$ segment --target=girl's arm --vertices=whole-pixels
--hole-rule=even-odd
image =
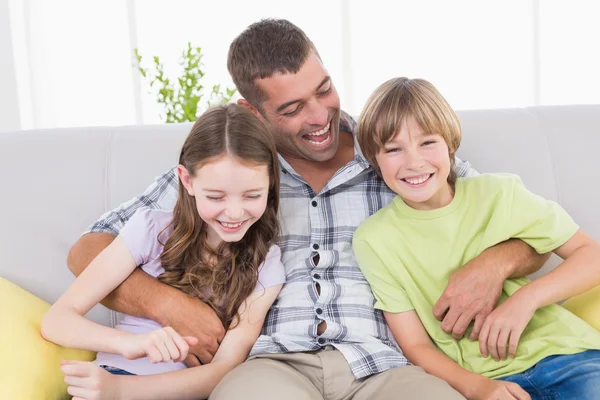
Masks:
[[[422,367],[426,372],[442,379],[449,383],[453,388],[469,399],[529,399],[527,393],[517,385],[509,382],[496,381],[468,371],[461,367],[437,349],[429,337],[418,316],[414,310],[401,313],[384,313],[387,322],[396,340],[406,357],[412,364]]]
[[[240,308],[240,320],[237,326],[227,332],[215,356],[210,364],[162,374],[143,376],[110,376],[110,385],[106,385],[106,393],[115,393],[115,398],[132,399],[164,399],[168,398],[187,399],[207,398],[224,375],[238,365],[244,362],[260,333],[266,314],[279,293],[282,285],[278,285],[254,292]]]
[[[119,235],[112,243],[97,256],[68,289],[54,304],[42,319],[41,333],[45,339],[66,347],[120,354],[119,344],[126,336],[130,334],[92,322],[83,316],[125,280],[136,268],[135,262],[124,241]]]

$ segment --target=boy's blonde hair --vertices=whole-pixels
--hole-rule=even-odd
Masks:
[[[358,126],[358,143],[365,157],[380,175],[380,170],[375,157],[388,141],[392,139],[399,132],[402,122],[412,116],[416,122],[425,133],[441,135],[448,146],[451,166],[448,182],[454,184],[456,177],[454,166],[454,156],[460,144],[462,134],[459,120],[456,114],[444,98],[430,82],[422,79],[410,79],[402,77],[389,80],[378,87],[370,96],[360,116]]]

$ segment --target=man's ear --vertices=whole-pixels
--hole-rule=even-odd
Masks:
[[[193,189],[191,181],[191,177],[188,170],[184,166],[180,164],[177,168],[177,173],[179,178],[189,195],[193,197],[195,194],[193,190]]]
[[[245,99],[241,98],[237,100],[237,104],[245,108],[250,111],[257,117],[263,121],[263,117],[261,113]]]

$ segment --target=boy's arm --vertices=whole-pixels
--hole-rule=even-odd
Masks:
[[[495,381],[478,374],[470,372],[461,367],[436,348],[429,337],[415,310],[401,313],[384,312],[386,320],[396,340],[406,357],[412,364],[422,367],[426,372],[442,379],[449,383],[453,388],[469,399],[505,398],[526,399],[530,397],[517,385],[509,382]]]
[[[216,355],[210,364],[167,373],[148,376],[114,376],[119,398],[152,400],[169,398],[190,399],[207,398],[218,383],[225,375],[236,366],[244,362],[260,333],[264,320],[269,309],[278,295],[282,284],[254,292],[240,309],[241,316],[239,324],[227,332]]]
[[[209,363],[216,352],[225,332],[220,320],[212,309],[204,303],[178,290],[160,282],[137,268],[121,285],[107,296],[102,302],[107,307],[126,314],[149,318],[164,326],[170,326],[183,335],[197,337],[200,343],[190,349],[191,355],[185,360],[188,366],[200,365],[198,359],[203,363]],[[158,209],[168,209],[174,206],[178,193],[178,179],[174,169],[158,177],[153,183],[141,196],[123,204],[116,209],[105,214],[91,227],[90,232],[82,236],[70,250],[67,262],[70,270],[78,277],[98,254],[112,242],[127,220],[141,207],[145,206]]]

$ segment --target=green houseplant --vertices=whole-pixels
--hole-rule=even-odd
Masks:
[[[180,76],[173,80],[165,75],[163,63],[158,56],[152,56],[153,62],[150,67],[144,67],[142,55],[135,49],[138,70],[147,81],[150,87],[155,92],[158,103],[163,105],[164,113],[161,117],[168,123],[187,122],[194,122],[206,108],[212,105],[229,103],[236,91],[235,87],[221,89],[221,85],[214,85],[208,93],[201,81],[205,74],[203,70],[204,66],[201,61],[203,56],[200,47],[194,47],[188,42],[187,49],[183,51],[178,63],[181,68]]]

